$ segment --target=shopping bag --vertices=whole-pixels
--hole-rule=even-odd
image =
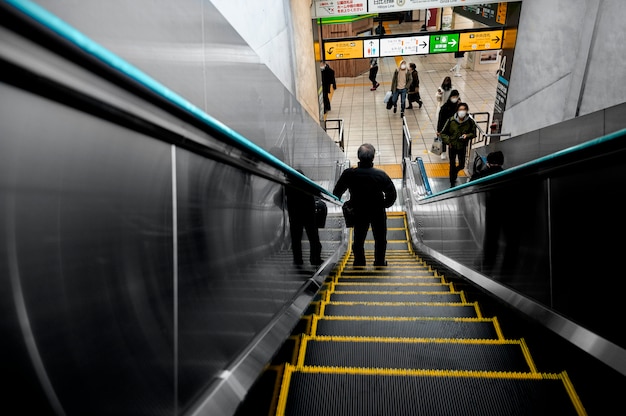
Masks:
[[[442,142],[440,138],[436,137],[434,140],[430,152],[436,155],[441,155],[442,153]]]
[[[384,97],[383,103],[388,103],[392,96],[392,92],[391,91],[387,91]]]

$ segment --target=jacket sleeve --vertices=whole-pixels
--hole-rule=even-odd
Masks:
[[[334,188],[332,193],[336,196],[341,199],[342,195],[346,192],[348,188],[346,176],[346,171],[344,171],[340,177],[337,183]]]
[[[437,124],[437,132],[441,132],[447,120],[444,116],[445,106],[446,105],[442,105],[439,110],[439,112]]]
[[[477,136],[476,129],[476,125],[473,119],[470,118],[471,123],[471,128],[469,132],[467,133],[466,134],[466,140],[468,140],[468,141],[473,139]]]

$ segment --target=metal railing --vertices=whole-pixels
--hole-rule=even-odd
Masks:
[[[334,137],[335,144],[338,144],[341,150],[345,152],[344,143],[344,123],[343,119],[324,119],[324,130],[328,132],[328,130],[337,130],[337,134],[336,141]],[[329,122],[336,123],[336,126],[329,127]]]
[[[407,157],[410,162],[412,151],[412,140],[410,132],[407,125],[406,118],[402,115],[402,160],[403,164],[402,168],[403,172],[403,186],[406,181],[406,170],[407,168],[406,163]]]

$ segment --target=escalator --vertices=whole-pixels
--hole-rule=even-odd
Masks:
[[[389,213],[388,218],[388,267],[353,268],[351,252],[347,253],[326,282],[284,348],[268,369],[276,378],[273,384],[265,380],[266,389],[273,388],[274,392],[269,413],[277,415],[407,415],[411,414],[430,415],[496,415],[533,414],[586,415],[585,410],[566,372],[545,373],[536,367],[524,339],[506,339],[495,316],[483,316],[479,303],[466,300],[466,295],[412,252],[404,213]],[[365,246],[369,265],[373,259],[373,242],[370,232]]]

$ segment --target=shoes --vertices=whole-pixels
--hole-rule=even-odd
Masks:
[[[376,89],[381,85],[377,82],[374,88],[375,89]]]
[[[422,101],[418,101],[419,110],[420,108],[421,110],[423,103]]]
[[[370,91],[375,91],[376,89],[377,88],[374,87],[370,88]]]
[[[397,106],[394,106],[393,108],[393,112],[396,113],[397,111]]]
[[[459,73],[457,73],[453,76],[458,77],[460,77],[463,76]]]
[[[400,116],[400,117],[404,117],[404,111],[401,111]]]
[[[413,109],[413,106],[411,105],[405,108],[409,109]]]
[[[374,265],[376,267],[381,267],[386,266],[388,265],[387,261],[385,261],[381,263],[379,262],[375,262]]]
[[[444,160],[447,158],[445,153],[442,153],[441,155],[441,159]]]

